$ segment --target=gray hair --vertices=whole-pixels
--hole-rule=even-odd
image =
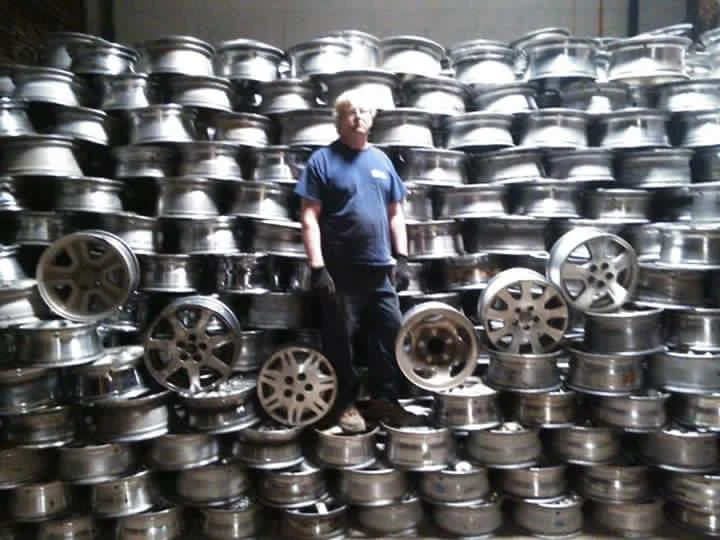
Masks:
[[[339,117],[344,111],[353,107],[357,107],[370,110],[373,120],[377,111],[375,105],[367,92],[365,92],[355,89],[350,89],[342,93],[335,99],[334,106],[334,113],[336,125],[337,127]]]

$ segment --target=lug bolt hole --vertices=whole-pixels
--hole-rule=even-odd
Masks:
[[[303,394],[297,394],[295,398],[297,402],[303,402],[305,398]]]
[[[592,263],[589,267],[590,272],[596,272],[598,268],[597,265],[593,264]]]
[[[609,268],[609,264],[607,262],[603,262],[601,265],[601,269],[603,270],[607,270]]]
[[[288,376],[284,378],[284,381],[286,385],[292,385],[294,384],[294,380],[292,377]]]
[[[588,276],[587,281],[589,284],[593,284],[596,281],[594,276]]]
[[[600,288],[606,287],[605,286],[605,282],[603,281],[598,281],[597,283],[597,287]]]
[[[615,276],[611,273],[609,272],[605,274],[605,278],[608,280],[612,280],[614,277]]]
[[[178,348],[184,348],[186,344],[185,343],[184,341],[178,341],[176,344]]]
[[[197,345],[200,350],[205,350],[207,349],[207,345],[204,343],[200,343]]]
[[[290,389],[286,389],[283,394],[286,398],[288,398],[292,397],[293,393]]]
[[[297,379],[300,381],[305,381],[307,377],[306,378],[306,374],[302,373],[300,373],[299,375],[298,373]]]
[[[311,392],[313,389],[313,385],[311,384],[306,384],[304,388],[307,392]]]
[[[189,355],[185,353],[183,353],[180,355],[180,359],[184,361],[188,360],[189,359]]]

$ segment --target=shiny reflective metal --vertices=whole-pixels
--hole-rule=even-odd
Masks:
[[[462,83],[477,88],[489,89],[494,87],[513,83],[516,79],[514,65],[516,56],[516,52],[504,42],[479,39],[459,43],[452,46],[447,52],[449,63],[455,73],[456,78]]]
[[[90,363],[98,359],[102,352],[102,347],[96,325],[88,322],[73,322],[66,320],[49,320],[19,325],[14,331],[17,349],[16,361],[21,365],[29,365],[53,367],[63,367]]]
[[[85,230],[61,237],[45,250],[38,261],[37,274],[39,292],[46,304],[56,313],[71,320],[84,321],[98,321],[111,315],[121,306],[127,302],[130,295],[138,286],[140,277],[140,268],[136,257],[128,245],[118,237],[105,231],[95,230]]]
[[[500,411],[497,401],[497,393],[489,387],[485,386],[479,378],[469,376],[464,382],[453,388],[435,393],[433,404],[433,419],[441,425],[463,430],[484,429],[497,426],[501,423]]]
[[[157,89],[150,81],[147,73],[120,73],[114,75],[103,77],[100,82],[102,86],[101,94],[102,96],[99,108],[105,111],[127,111],[138,108],[144,108],[149,106],[157,100]]]
[[[315,84],[303,79],[279,79],[272,81],[264,82],[260,84],[258,89],[261,100],[258,106],[258,112],[265,115],[276,114],[295,110],[310,109],[319,105],[319,93]]]
[[[664,224],[659,230],[660,238],[660,252],[657,264],[672,267],[706,269],[720,268],[720,232],[714,224],[673,224]]]
[[[197,138],[196,117],[196,112],[177,104],[154,104],[145,108],[129,110],[129,114],[131,123],[129,133],[129,141],[130,145],[161,143],[184,143],[191,142]]]
[[[150,471],[145,468],[136,473],[116,479],[110,480],[93,485],[90,489],[90,505],[93,511],[98,517],[107,518],[117,518],[140,513],[148,510],[153,507],[156,497],[155,488],[155,481]]]
[[[182,403],[187,414],[186,420],[187,426],[193,430],[211,434],[220,434],[246,430],[260,421],[258,408],[254,399],[256,384],[254,380],[240,376],[233,376],[213,390],[199,392],[191,396],[182,396]]]
[[[399,500],[391,502],[385,505],[358,506],[353,509],[353,518],[361,530],[373,536],[385,537],[389,535],[399,535],[405,531],[412,530],[420,524],[423,516],[423,510],[420,499],[412,493],[408,493]],[[410,537],[419,537],[416,529]]]
[[[467,461],[458,461],[439,471],[428,471],[421,473],[418,486],[420,496],[425,500],[437,504],[461,503],[481,500],[489,495],[491,486],[488,480],[487,472],[485,468],[474,465]]]
[[[28,105],[24,102],[12,100],[7,100],[3,99],[0,103],[0,136],[5,137],[28,135],[34,135],[35,131],[28,116],[27,109]]]
[[[596,44],[594,40],[574,37],[548,37],[543,39],[533,40],[523,47],[523,53],[526,57],[527,67],[524,79],[531,81],[548,78],[563,77],[596,78]]]
[[[512,116],[508,114],[492,112],[478,111],[455,115],[446,119],[444,123],[444,128],[446,132],[446,145],[448,149],[468,151],[475,149],[483,149],[487,150],[513,146],[513,138],[510,130],[512,121]]]
[[[271,330],[303,329],[312,325],[312,313],[308,310],[309,300],[307,296],[300,295],[295,292],[269,292],[262,294],[251,295],[249,299],[248,316],[248,325],[253,328]]]
[[[303,427],[287,427],[265,420],[258,424],[239,431],[236,436],[237,441],[233,447],[233,454],[250,468],[264,470],[286,469],[300,464],[304,461],[301,436]]]
[[[567,490],[566,471],[566,465],[562,464],[554,465],[542,464],[526,468],[522,468],[502,470],[500,474],[500,487],[504,493],[522,499],[549,499],[561,496]]]
[[[545,428],[565,427],[572,424],[576,415],[576,395],[574,391],[561,388],[553,391],[534,393],[514,393],[512,418],[523,425]]]
[[[300,224],[291,221],[253,220],[252,224],[254,233],[252,237],[252,251],[280,256],[296,256],[305,257],[305,252],[302,237]]]
[[[91,540],[96,534],[96,525],[91,516],[79,515],[72,515],[57,518],[59,519],[41,522],[37,525],[37,540],[55,540],[59,539],[66,540]]]
[[[685,37],[675,36],[639,36],[617,40],[607,46],[610,57],[608,69],[608,80],[613,81],[618,81],[630,84],[651,84],[686,79],[685,61],[691,40]]]
[[[631,244],[639,259],[645,262],[650,261],[657,261],[660,251],[660,232],[665,223],[657,223],[635,224],[631,224],[626,226],[621,235],[624,238]]]
[[[431,510],[434,522],[443,530],[455,535],[466,538],[477,537],[481,538],[492,534],[502,525],[503,519],[500,505],[502,500],[494,494],[484,499],[467,502],[444,503],[431,505]]]
[[[507,204],[504,196],[506,191],[503,185],[471,184],[440,188],[435,191],[438,199],[438,213],[442,218],[459,219],[477,217],[487,217],[495,215],[502,216],[507,214]]]
[[[252,537],[258,532],[259,522],[257,513],[259,509],[251,499],[244,497],[232,503],[217,507],[208,507],[200,509],[203,515],[202,528],[202,534],[210,540],[238,540]]]
[[[109,122],[109,118],[105,112],[95,109],[83,107],[62,107],[57,110],[55,121],[55,125],[53,129],[53,133],[60,135],[71,137],[76,141],[81,141],[103,146],[108,146],[111,142],[111,127]]]
[[[399,332],[395,341],[395,351],[401,371],[413,384],[428,390],[447,390],[462,383],[475,369],[478,347],[477,338],[472,324],[461,312],[442,302],[424,302],[413,307],[404,314]]]
[[[270,120],[266,117],[258,114],[238,112],[221,112],[214,115],[210,123],[209,138],[215,141],[223,141],[245,146],[254,147],[263,147],[270,143],[270,131],[271,127]]]
[[[472,104],[472,110],[511,114],[521,113],[537,109],[537,104],[535,100],[535,96],[536,92],[534,87],[526,83],[512,82],[498,86],[488,87],[473,84],[469,90],[469,99]]]
[[[689,394],[700,394],[716,392],[720,392],[720,374],[716,368],[720,359],[720,354],[712,352],[676,351],[665,350],[652,356],[648,362],[647,373],[650,382],[653,387],[676,393]]]
[[[561,91],[561,101],[563,107],[581,110],[593,114],[608,113],[626,108],[632,105],[631,95],[628,87],[620,83],[606,82],[599,82],[584,80],[569,85]]]
[[[648,496],[650,492],[648,470],[648,466],[625,462],[621,460],[610,464],[595,464],[584,468],[580,479],[579,490],[582,496],[595,501],[615,504],[641,500]]]
[[[499,389],[523,393],[534,393],[551,391],[560,387],[560,372],[557,366],[558,360],[564,356],[560,350],[551,353],[535,354],[523,354],[504,352],[492,349],[487,350],[490,359],[486,375],[486,381],[489,386]]]
[[[218,202],[216,196],[219,184],[215,181],[202,177],[186,177],[157,178],[156,183],[158,187],[158,196],[156,202],[156,213],[158,217],[173,218],[187,218],[214,217],[219,215]]]
[[[585,317],[584,350],[591,353],[625,355],[637,355],[650,354],[663,348],[662,323],[661,319],[662,309],[658,308],[643,308],[628,305],[613,313],[600,313],[586,312]]]
[[[129,212],[109,212],[104,213],[100,216],[103,229],[115,235],[119,238],[137,255],[144,255],[153,254],[155,250],[155,237],[157,233],[157,219]]]
[[[532,180],[544,177],[541,151],[534,148],[508,148],[500,150],[471,155],[469,162],[469,182],[474,183],[497,183],[508,184]]]
[[[696,428],[714,431],[720,431],[720,396],[718,393],[688,394],[683,394],[677,393],[672,397],[670,413],[674,421],[689,428]]]
[[[293,426],[307,425],[316,422],[325,416],[333,405],[337,395],[337,377],[334,369],[326,357],[315,350],[306,347],[286,346],[273,353],[264,363],[259,373],[257,390],[260,404],[269,416],[280,423]]]
[[[617,395],[628,395],[641,389],[643,380],[642,355],[603,354],[591,353],[579,348],[570,347],[569,351],[571,355],[570,368],[566,384],[570,388],[588,394],[612,396]]]
[[[669,394],[650,390],[641,393],[628,396],[599,397],[592,408],[592,416],[595,421],[601,424],[622,429],[627,432],[648,432],[660,429],[666,424],[667,418],[665,410]]]
[[[179,176],[197,176],[227,180],[237,180],[242,179],[242,172],[238,160],[238,148],[236,144],[217,141],[198,141],[180,146],[181,161],[178,172]]]
[[[260,499],[267,506],[289,509],[296,508],[322,501],[328,494],[328,490],[322,470],[305,461],[303,463],[281,471],[263,471],[257,487]]]
[[[522,115],[522,126],[518,140],[518,145],[539,148],[584,148],[588,146],[587,125],[590,117],[585,112],[567,108],[547,108],[528,112]]]
[[[459,239],[455,227],[455,222],[451,220],[431,220],[433,221],[411,222],[406,223],[408,242],[408,249],[409,255],[413,260],[436,259],[455,256],[460,252]]]
[[[355,469],[347,469],[339,472],[338,489],[339,497],[344,501],[361,507],[378,506],[384,506],[401,500],[408,490],[409,486],[407,473],[398,469],[390,467],[381,461],[376,461],[375,463],[366,467]]]
[[[408,147],[433,148],[432,117],[430,112],[417,108],[403,108],[388,110],[379,110],[375,117],[370,134],[371,142],[378,145]]]
[[[69,177],[58,180],[55,204],[55,209],[62,212],[69,211],[92,212],[103,214],[123,211],[120,194],[124,186],[121,181],[92,177]]]
[[[380,428],[376,427],[364,433],[354,434],[345,434],[340,427],[335,426],[328,428],[314,430],[315,438],[313,457],[319,465],[333,469],[358,468],[366,467],[376,460],[376,437]]]
[[[346,506],[332,499],[285,511],[281,515],[279,527],[280,532],[288,538],[296,538],[300,540],[323,538],[344,538],[346,527]]]
[[[220,77],[210,76],[185,76],[177,75],[168,78],[168,86],[171,103],[176,103],[186,107],[193,107],[211,111],[232,111],[231,96],[231,85],[229,80]]]
[[[280,127],[280,144],[294,146],[323,146],[329,144],[337,138],[337,133],[332,109],[326,108],[313,108],[309,109],[285,111],[274,115]]]
[[[553,245],[547,267],[547,276],[562,292],[569,304],[583,311],[590,312],[602,312],[613,311],[626,302],[633,294],[637,280],[637,258],[632,246],[620,237],[590,228],[579,228],[565,234]]]
[[[231,373],[231,365],[239,344],[240,325],[234,313],[223,303],[213,297],[197,295],[179,298],[167,306],[155,319],[147,330],[144,342],[145,350],[145,364],[150,373],[159,384],[182,394],[190,394],[215,388],[227,380]]]
[[[677,120],[674,125],[676,130],[673,135],[675,144],[690,148],[697,148],[713,146],[716,144],[718,134],[720,134],[720,110],[717,108],[679,112],[675,116]]]
[[[80,403],[89,404],[108,399],[121,399],[140,395],[147,391],[145,376],[140,367],[143,355],[142,347],[138,345],[128,345],[103,349],[101,358],[91,363],[68,371],[67,388],[70,395]]]
[[[72,485],[91,485],[119,478],[128,473],[136,460],[136,455],[129,445],[111,444],[89,444],[76,443],[58,449],[57,459],[58,475],[59,479]]]
[[[77,419],[75,415],[76,411],[70,406],[63,405],[36,409],[18,415],[8,415],[3,418],[3,440],[14,446],[30,449],[39,449],[59,447],[64,446],[72,442],[76,434]]]
[[[504,271],[498,274],[489,281],[478,302],[478,316],[486,330],[489,342],[497,349],[511,353],[544,353],[554,349],[562,338],[568,324],[568,307],[559,291],[540,274],[529,269],[516,268]]]
[[[16,183],[14,179],[10,177],[0,177],[0,210],[7,212],[15,212],[23,209],[22,208],[16,196]],[[27,213],[29,211],[25,210],[23,214]]]
[[[153,292],[192,293],[198,290],[201,267],[198,260],[185,254],[146,254],[139,257],[141,272],[140,289],[144,291]]]
[[[692,166],[692,181],[697,184],[707,182],[712,182],[720,175],[720,154],[717,146],[699,148],[692,150],[686,150],[692,158],[691,164]]]
[[[59,69],[70,70],[72,63],[71,47],[76,44],[81,44],[85,43],[89,44],[106,42],[98,36],[77,32],[50,32],[47,36],[40,57],[42,65]]]
[[[84,99],[85,89],[80,81],[72,72],[53,68],[37,66],[15,66],[12,75],[12,80],[15,86],[11,98],[22,101],[31,102],[46,103],[68,107],[82,106]]]
[[[588,218],[606,221],[616,221],[624,223],[639,222],[646,223],[651,213],[652,193],[646,190],[632,189],[600,188],[583,192],[584,208],[583,215]]]
[[[36,281],[29,279],[19,279],[21,280],[6,282],[0,282],[0,328],[8,328],[24,324],[36,323],[44,312],[45,308],[39,305],[37,296]]]
[[[254,372],[258,370],[262,362],[266,357],[272,345],[272,333],[261,330],[245,330],[241,332],[240,343],[240,349],[236,355],[233,364],[233,372]]]
[[[221,505],[239,500],[246,495],[249,487],[249,480],[246,469],[237,462],[221,459],[209,465],[180,471],[175,476],[175,489],[179,498],[185,505],[202,507]]]
[[[403,84],[402,91],[402,98],[403,106],[420,109],[436,114],[454,115],[464,113],[466,109],[467,92],[463,84],[451,77],[418,77],[410,79]]]
[[[194,219],[176,219],[175,221],[178,245],[181,252],[191,255],[219,255],[233,253],[238,251],[235,235],[235,218],[231,215]]]
[[[259,148],[254,151],[254,165],[251,180],[258,182],[272,182],[292,185],[294,186],[302,171],[309,153],[308,149],[276,145],[263,148]]]
[[[337,72],[351,67],[349,58],[353,48],[344,40],[338,37],[327,37],[317,38],[291,46],[285,52],[290,63],[290,76],[302,79],[314,75]]]
[[[692,532],[713,537],[720,536],[720,526],[718,526],[718,513],[713,509],[712,511],[702,510],[682,505],[672,503],[666,505],[665,512],[667,518],[670,523],[676,524]]]
[[[580,190],[577,184],[571,183],[566,180],[544,179],[536,179],[530,182],[514,185],[510,192],[510,205],[513,213],[532,217],[570,219],[579,217]]]
[[[62,514],[68,509],[72,501],[72,495],[68,486],[58,481],[52,481],[27,485],[18,487],[11,491],[9,506],[10,514],[15,521],[23,523],[44,521]]]
[[[669,118],[666,112],[653,109],[641,108],[628,108],[603,114],[597,116],[597,127],[600,134],[598,141],[599,146],[614,149],[625,149],[665,147],[669,145],[668,135],[666,129],[666,123]]]
[[[500,272],[502,262],[500,256],[486,253],[477,253],[466,255],[461,255],[444,259],[438,265],[432,266],[442,286],[442,290],[450,291],[477,290],[482,289],[486,286],[489,279]]]
[[[555,429],[550,432],[550,446],[553,453],[566,463],[581,465],[591,465],[607,463],[616,458],[621,450],[620,434],[611,428],[586,425],[574,425],[567,427]]]
[[[506,422],[498,427],[479,431],[470,431],[465,450],[471,458],[486,466],[499,469],[523,468],[535,464],[540,457],[542,451],[538,430],[524,427],[514,422]]]
[[[170,35],[144,41],[136,45],[141,55],[138,67],[140,72],[202,76],[213,76],[213,57],[215,50],[210,44],[191,36]]]
[[[260,219],[281,220],[291,219],[290,205],[291,193],[290,186],[268,182],[258,182],[244,181],[234,184],[234,190],[235,196],[229,211],[230,215]]]
[[[439,75],[442,70],[442,60],[445,54],[445,48],[437,42],[420,36],[406,35],[399,35],[385,38],[380,41],[382,68],[395,73],[406,75],[416,75],[430,77]]]
[[[8,138],[3,141],[3,152],[0,162],[0,170],[2,175],[15,176],[50,176],[55,177],[82,176],[83,174],[73,152],[74,145],[72,139],[66,136],[56,135],[30,135]]]
[[[720,309],[714,308],[702,308],[698,307],[689,309],[678,309],[666,310],[663,314],[665,343],[670,347],[678,350],[690,350],[702,352],[720,352],[720,313]]]
[[[689,508],[693,508],[705,512],[715,512],[720,508],[719,489],[720,478],[716,473],[700,474],[677,473],[668,475],[665,486],[664,495],[668,501]]]
[[[390,464],[402,470],[423,471],[435,471],[445,469],[453,454],[454,448],[452,437],[447,428],[443,427],[436,428],[424,426],[414,427],[399,427],[383,424],[387,434],[387,439],[385,443],[385,455]]]
[[[57,400],[63,398],[63,393],[57,371],[43,368],[14,368],[6,367],[0,370],[0,415],[23,413],[35,409],[55,405]]]
[[[160,507],[147,512],[118,518],[115,527],[115,532],[117,540],[144,540],[148,538],[155,540],[171,540],[179,537],[184,528],[182,511],[180,507]]]
[[[582,531],[583,522],[582,505],[583,501],[578,495],[564,495],[553,499],[541,501],[519,500],[514,501],[512,505],[512,516],[514,521],[524,529],[538,537],[546,538],[569,537],[577,535]]]
[[[94,40],[90,41],[76,41],[67,45],[72,61],[71,68],[74,73],[87,76],[109,76],[131,72],[135,71],[135,65],[139,56],[137,51],[117,43],[109,42],[102,40]]]
[[[234,40],[223,41],[217,44],[214,59],[214,70],[217,75],[231,80],[263,82],[273,81],[278,78],[280,64],[286,59],[284,51],[267,43],[250,39],[232,39]]]
[[[623,186],[632,187],[656,187],[684,185],[690,183],[690,164],[693,154],[692,150],[684,148],[653,148],[642,150],[636,150],[619,153],[617,163],[617,182]]]
[[[404,215],[408,221],[427,221],[432,219],[433,215],[433,202],[431,198],[431,194],[430,187],[422,184],[414,183],[405,183],[406,193],[403,203]]]
[[[708,222],[716,222],[720,204],[720,182],[704,182],[668,190],[657,199],[658,204],[662,206],[662,211],[658,213],[667,221]]]
[[[405,182],[415,182],[439,187],[466,184],[465,157],[464,152],[433,148],[408,148],[402,153],[402,157],[406,164],[402,169],[401,173]]]
[[[262,294],[271,290],[274,285],[270,269],[270,260],[265,253],[240,253],[224,256],[219,259],[217,269],[217,285],[219,290],[247,294]]]
[[[657,96],[657,100],[656,104],[657,108],[673,112],[711,109],[720,107],[720,91],[717,86],[718,82],[716,79],[704,79],[702,80],[689,80],[665,84],[655,89]]]
[[[20,486],[39,482],[48,477],[55,462],[55,454],[48,450],[39,450],[12,446],[0,447],[0,458],[4,464],[0,472],[0,485],[3,490],[9,490]]]
[[[220,455],[219,442],[215,437],[204,433],[175,433],[161,436],[153,440],[150,444],[147,459],[148,464],[154,471],[176,471],[205,466],[219,459]]]
[[[157,145],[132,145],[114,147],[112,151],[117,163],[115,171],[115,178],[119,179],[130,178],[162,178],[174,175],[174,152],[168,147]]]
[[[639,453],[656,467],[667,470],[681,472],[709,472],[715,470],[718,457],[718,434],[712,432],[696,429],[692,430],[672,425],[661,430],[644,434],[640,440]]]
[[[108,442],[133,442],[153,439],[168,432],[168,422],[169,418],[168,405],[169,391],[149,390],[142,394],[117,400],[104,400],[87,409],[90,419],[90,431],[97,440]]]
[[[332,30],[325,35],[331,37],[340,38],[346,42],[351,46],[351,51],[348,60],[349,65],[355,68],[361,69],[366,68],[375,68],[380,62],[380,40],[375,36],[366,32],[355,29]]]
[[[323,98],[329,107],[334,106],[336,99],[345,92],[350,91],[359,93],[366,96],[367,100],[366,106],[371,106],[376,109],[387,110],[394,109],[399,96],[399,79],[395,74],[389,71],[378,69],[344,69],[335,72],[318,75],[315,80],[326,87]]]

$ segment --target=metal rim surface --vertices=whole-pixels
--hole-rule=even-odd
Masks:
[[[67,319],[84,322],[101,320],[110,316],[121,306],[126,303],[130,295],[138,287],[140,275],[139,263],[132,251],[119,237],[105,231],[88,230],[74,233],[60,238],[44,251],[38,262],[37,269],[38,289],[42,298],[52,311]]]
[[[472,374],[477,364],[478,346],[474,325],[460,312],[446,303],[429,301],[415,306],[405,313],[395,343],[395,352],[399,368],[410,382],[425,390],[438,391],[447,390],[460,384]]]
[[[551,351],[561,340],[568,325],[569,317],[568,307],[563,297],[555,286],[538,273],[532,270],[523,268],[514,268],[502,272],[490,280],[480,299],[478,314],[486,330],[487,338],[494,347],[506,352],[517,353],[542,353]]]
[[[328,413],[333,405],[337,396],[337,377],[331,362],[318,351],[308,347],[298,346],[288,346],[280,349],[270,356],[263,365],[258,375],[257,391],[260,404],[263,409],[272,419],[285,425],[296,426],[308,425],[318,421]]]
[[[232,373],[232,364],[240,345],[240,325],[232,310],[218,300],[207,296],[189,296],[177,300],[165,308],[153,322],[148,330],[144,341],[145,351],[145,364],[153,378],[164,387],[186,395],[213,389],[225,382]]]
[[[552,247],[547,267],[547,276],[561,291],[568,302],[578,309],[585,312],[605,312],[617,310],[632,296],[638,280],[638,265],[636,252],[628,242],[615,235],[592,228],[580,228],[571,231],[560,237]]]

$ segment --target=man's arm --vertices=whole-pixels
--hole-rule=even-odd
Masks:
[[[301,213],[302,235],[306,253],[310,267],[315,269],[320,268],[325,266],[321,246],[321,237],[319,223],[319,218],[321,210],[321,203],[303,198],[302,201]]]
[[[388,214],[391,238],[394,255],[399,255],[408,256],[407,236],[404,213],[402,201],[390,203],[388,207]]]

